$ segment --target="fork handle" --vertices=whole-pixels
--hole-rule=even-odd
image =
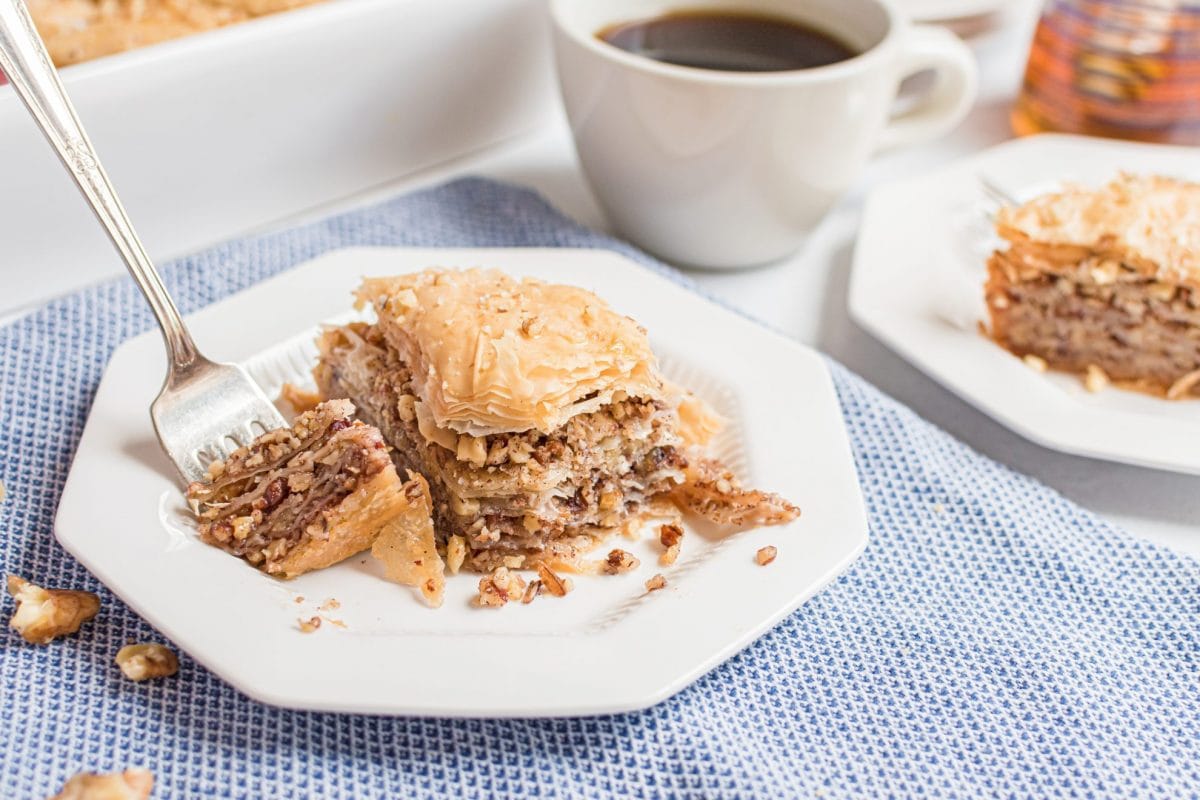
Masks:
[[[161,327],[167,347],[172,375],[178,369],[185,369],[202,359],[159,275],[134,230],[80,122],[29,14],[22,0],[0,0],[0,67],[67,169],[120,254],[133,278],[146,297]]]

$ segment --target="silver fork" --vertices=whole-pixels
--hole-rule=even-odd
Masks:
[[[148,257],[97,158],[22,0],[0,0],[0,67],[61,160],[119,252],[133,278],[146,297],[162,329],[168,356],[168,372],[163,388],[151,406],[151,417],[161,445],[186,482],[202,478],[211,460],[224,458],[238,445],[248,444],[259,432],[285,426],[284,418],[242,367],[215,363],[200,355],[156,269]]]

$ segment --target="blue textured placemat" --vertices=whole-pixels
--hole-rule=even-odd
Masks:
[[[105,609],[81,634],[43,647],[26,646],[12,631],[0,634],[0,798],[45,798],[77,769],[146,766],[159,777],[155,797],[467,798],[1096,797],[1179,797],[1200,795],[1200,565],[1113,529],[1044,487],[983,458],[837,366],[834,373],[870,515],[873,542],[854,568],[754,645],[679,695],[646,712],[578,720],[470,721],[397,719],[279,711],[244,698],[185,657],[179,677],[137,686],[120,677],[111,657],[125,640],[154,634],[54,543],[50,525],[72,454],[107,357],[121,341],[154,325],[143,300],[126,278],[55,301],[0,331],[0,475],[10,495],[0,508],[0,568],[48,585],[98,590]],[[349,245],[609,247],[683,280],[626,245],[578,227],[526,190],[470,178],[293,230],[224,245],[168,266],[165,279],[186,312],[331,249]]]

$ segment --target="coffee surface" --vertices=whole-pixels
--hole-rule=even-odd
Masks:
[[[834,36],[790,19],[761,15],[707,11],[679,11],[650,19],[627,22],[608,27],[597,34],[600,39],[625,51],[666,63],[702,69],[739,72],[767,72],[800,70],[829,65],[855,57],[857,53]]]

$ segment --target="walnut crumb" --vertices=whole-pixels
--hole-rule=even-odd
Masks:
[[[644,583],[647,592],[653,592],[665,588],[667,584],[665,577],[661,574],[656,574]]]
[[[479,592],[475,603],[481,607],[501,607],[511,600],[522,598],[526,587],[524,579],[513,573],[506,567],[501,566],[496,568],[492,573],[480,579],[479,584]]]
[[[77,774],[68,781],[59,793],[48,800],[148,800],[154,787],[154,776],[150,771],[140,768],[131,768],[119,773],[106,774],[88,773]]]
[[[756,553],[756,561],[759,565],[764,566],[773,562],[777,558],[778,551],[775,546],[766,546],[759,549]]]
[[[530,604],[541,592],[544,585],[541,580],[535,579],[528,584],[521,601],[524,604]]]
[[[546,592],[556,597],[562,597],[569,593],[573,588],[573,583],[570,578],[562,578],[552,571],[549,566],[539,561],[536,566],[540,581]]]
[[[630,553],[619,548],[611,550],[602,566],[603,571],[607,574],[613,575],[625,573],[637,568],[640,564],[640,561]]]
[[[306,620],[302,619],[298,620],[298,625],[301,632],[306,633],[310,633],[316,631],[321,625],[321,618],[318,616],[313,616]]]
[[[457,535],[452,535],[448,541],[446,551],[446,566],[451,574],[458,574],[466,556],[466,547],[464,537]]]
[[[1099,366],[1092,364],[1087,367],[1084,379],[1085,388],[1088,392],[1095,393],[1103,391],[1109,385],[1109,377]]]
[[[320,611],[329,611],[339,609],[341,605],[340,601],[331,597],[326,600],[319,608]]]
[[[16,608],[10,620],[10,627],[15,630],[30,644],[46,644],[58,637],[77,632],[82,624],[95,617],[101,607],[98,596],[90,592],[73,590],[45,589],[15,575],[9,575],[7,579],[7,589],[16,602]]]
[[[177,673],[179,668],[179,662],[175,653],[162,644],[147,643],[127,645],[118,650],[115,661],[125,676],[134,681],[142,681],[153,678],[168,677]]]
[[[1023,358],[1023,362],[1029,367],[1035,371],[1040,373],[1044,373],[1048,370],[1048,365],[1045,359],[1033,354],[1026,354]]]
[[[660,542],[664,547],[668,548],[679,543],[683,536],[683,529],[677,524],[670,523],[662,525],[659,530],[660,537]]]
[[[297,595],[294,599],[294,603],[296,604],[300,604],[304,602],[305,598],[303,595]]]

